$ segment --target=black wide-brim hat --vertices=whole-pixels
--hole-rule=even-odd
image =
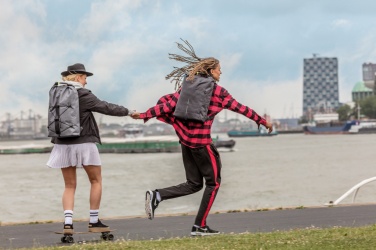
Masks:
[[[76,63],[76,64],[71,65],[67,67],[67,70],[62,72],[61,74],[62,76],[66,76],[74,74],[85,74],[87,76],[91,76],[94,74],[90,72],[87,72],[84,65],[80,63]]]

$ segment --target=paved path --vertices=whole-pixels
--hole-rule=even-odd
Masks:
[[[209,215],[208,222],[209,226],[224,233],[261,232],[269,232],[277,230],[287,230],[299,228],[306,228],[315,227],[324,228],[337,226],[346,227],[351,227],[376,224],[376,204],[367,204],[365,205],[329,207],[320,207],[312,208],[246,212],[232,213],[221,213]],[[117,230],[114,233],[116,239],[144,240],[164,238],[179,237],[189,236],[194,218],[193,214],[185,216],[176,216],[156,217],[153,221],[143,218],[110,219],[102,220],[112,228]],[[36,224],[0,226],[0,249],[7,249],[24,247],[28,248],[41,246],[66,245],[60,242],[61,235],[54,234],[53,231],[62,230],[62,223],[49,223],[45,224]],[[76,242],[80,241],[98,239],[101,234],[78,234],[74,236]],[[87,230],[87,222],[74,222],[75,231],[83,231]]]

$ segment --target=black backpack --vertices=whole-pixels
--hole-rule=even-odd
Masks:
[[[80,132],[81,128],[80,126],[79,107],[79,99],[77,90],[72,84],[64,82],[56,82],[52,87],[49,92],[49,99],[48,122],[48,136],[51,137],[65,138],[68,137],[76,137],[80,136]]]

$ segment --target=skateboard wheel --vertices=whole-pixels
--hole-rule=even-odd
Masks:
[[[101,238],[103,240],[108,241],[112,241],[114,238],[113,234],[110,234],[106,232],[104,233],[102,233]]]
[[[61,242],[64,243],[73,243],[74,242],[74,238],[72,236],[68,235],[65,236],[64,235],[61,239]]]
[[[74,241],[73,237],[71,236],[67,236],[67,240],[66,238],[67,242],[68,243],[73,243]]]
[[[112,241],[114,239],[114,235],[113,234],[109,234],[108,236],[108,240]]]

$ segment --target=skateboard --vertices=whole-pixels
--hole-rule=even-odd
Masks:
[[[53,232],[56,234],[61,234],[65,235],[61,237],[61,242],[64,243],[74,243],[74,240],[73,235],[76,234],[88,234],[97,233],[101,233],[100,239],[103,240],[107,241],[111,241],[114,239],[114,235],[110,232],[116,231],[114,230],[108,230],[110,231],[100,232],[73,232],[72,234],[68,234],[61,232]]]

